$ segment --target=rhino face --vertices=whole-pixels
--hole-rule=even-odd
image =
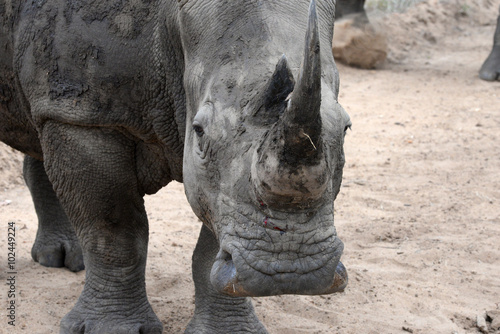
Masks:
[[[263,16],[256,18],[237,11],[248,11],[248,0],[232,8],[235,19],[214,32],[214,41],[227,38],[219,47],[208,46],[201,40],[193,41],[189,36],[206,35],[207,24],[194,23],[186,8],[180,22],[188,27],[183,42],[186,60],[185,83],[188,109],[184,156],[184,180],[187,197],[195,213],[216,235],[220,248],[211,271],[211,281],[216,290],[234,296],[260,296],[282,294],[323,294],[342,290],[348,282],[345,267],[339,262],[344,247],[335,231],[333,202],[339,190],[344,162],[343,143],[345,131],[350,125],[349,117],[337,102],[338,77],[331,53],[331,34],[325,34],[326,38],[320,39],[315,2],[311,3],[308,16],[307,8],[290,12],[302,12],[304,24],[295,27],[307,35],[305,44],[283,38],[284,29],[279,33],[273,34],[272,23],[267,24]],[[228,9],[220,7],[213,15],[223,18]],[[320,52],[320,40],[324,41],[327,51]],[[273,20],[284,14],[278,10]],[[283,22],[290,22],[294,17],[285,17]],[[288,59],[283,52],[290,52]]]

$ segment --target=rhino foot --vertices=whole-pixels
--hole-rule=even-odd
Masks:
[[[39,263],[44,266],[49,267],[66,267],[73,272],[77,272],[84,269],[82,250],[76,238],[76,236],[73,238],[65,236],[57,237],[43,234],[39,230],[37,237],[31,251],[31,254],[34,261]]]
[[[61,204],[45,171],[43,162],[28,156],[26,156],[24,160],[23,170],[24,178],[32,196],[38,219],[38,229],[36,239],[31,252],[34,261],[48,267],[66,267],[70,270],[76,272],[84,269],[84,265],[82,251],[73,228]]]
[[[187,334],[234,334],[238,333],[241,334],[245,333],[250,334],[266,334],[268,333],[264,326],[256,319],[239,319],[236,321],[225,322],[220,320],[215,322],[208,319],[207,317],[203,318],[200,316],[198,320],[195,316],[191,321],[184,333]],[[209,318],[214,316],[209,315]]]
[[[491,81],[500,80],[500,13],[497,19],[497,24],[493,39],[493,47],[491,52],[483,64],[479,72],[480,78],[487,81]]]
[[[491,81],[500,80],[500,45],[494,46],[492,51],[482,66],[479,73],[480,78],[487,81]]]
[[[106,312],[98,312],[95,306],[95,299],[92,303],[88,304],[91,309],[82,306],[83,303],[78,302],[72,310],[61,321],[60,330],[60,334],[102,334],[106,333],[121,334],[161,334],[163,331],[163,326],[147,302],[146,310],[142,312],[138,310],[133,312],[133,314],[125,310],[119,310],[119,306],[113,305],[106,308]],[[108,312],[111,307],[114,312]]]

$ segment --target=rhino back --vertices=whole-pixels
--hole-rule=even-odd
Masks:
[[[29,104],[24,112],[39,131],[47,120],[85,126],[109,127],[121,130],[137,142],[138,174],[143,174],[145,192],[152,193],[172,179],[182,180],[182,158],[185,110],[184,93],[182,82],[183,67],[182,52],[175,28],[176,1],[153,0],[149,1],[134,0],[121,2],[85,0],[76,1],[54,0],[41,0],[30,2],[24,2],[13,25],[13,42],[12,69],[22,88],[18,95],[24,94]],[[9,82],[2,73],[1,82]],[[9,106],[7,113],[13,112]]]

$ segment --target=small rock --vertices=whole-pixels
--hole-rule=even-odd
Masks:
[[[341,61],[349,65],[366,69],[372,69],[382,64],[386,59],[388,51],[386,36],[378,31],[370,24],[366,24],[361,27],[355,24],[356,18],[347,16],[335,22],[335,33],[333,39],[333,46],[332,50],[336,61]]]
[[[488,328],[484,314],[478,314],[476,318],[476,324],[478,329],[483,333],[487,334],[488,332]]]
[[[490,328],[495,331],[500,330],[500,310],[491,310],[486,312],[488,322],[492,322],[490,324]]]
[[[424,39],[425,39],[429,42],[433,44],[437,43],[437,39],[436,38],[433,34],[429,32],[425,32],[423,35]]]

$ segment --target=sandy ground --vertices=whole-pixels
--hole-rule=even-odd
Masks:
[[[431,7],[423,5],[412,11],[383,18],[380,25],[401,31],[388,40],[390,47],[389,61],[376,71],[361,70],[339,65],[341,80],[340,100],[353,120],[353,131],[348,133],[346,144],[347,161],[341,193],[336,202],[336,227],[346,247],[342,260],[349,272],[350,282],[344,293],[328,296],[286,296],[254,299],[257,313],[270,332],[277,334],[300,333],[480,333],[476,320],[489,311],[488,326],[500,324],[500,82],[490,83],[479,80],[477,72],[490,50],[499,1],[488,1],[489,16],[438,10],[437,21],[422,23]],[[15,156],[4,146],[0,146],[0,246],[0,273],[1,283],[0,333],[58,333],[59,319],[70,310],[84,284],[84,271],[76,274],[67,270],[41,267],[31,259],[30,249],[36,235],[36,219],[28,190],[21,182],[19,156]],[[191,277],[190,260],[200,226],[185,199],[182,184],[174,183],[146,199],[150,223],[150,246],[147,269],[147,288],[152,307],[164,323],[165,333],[182,333],[193,312],[194,290]],[[14,222],[16,227],[17,311],[16,328],[8,327],[6,318],[7,238],[7,222]],[[403,39],[400,35],[415,36],[414,40]],[[390,18],[400,26],[389,26]],[[489,333],[500,333],[490,328]]]

